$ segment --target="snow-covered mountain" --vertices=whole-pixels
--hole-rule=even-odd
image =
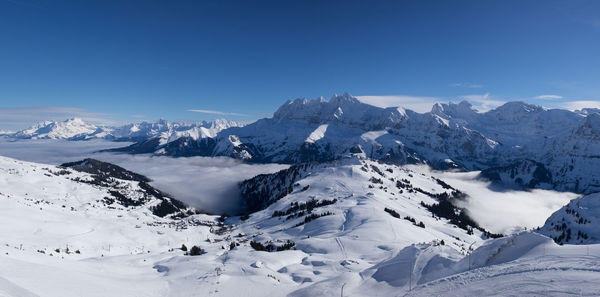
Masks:
[[[500,179],[509,183],[537,187],[547,187],[548,181],[552,181],[551,188],[587,193],[599,190],[600,176],[592,173],[600,164],[600,158],[596,157],[600,144],[598,119],[600,115],[592,110],[573,112],[565,110],[551,109],[519,102],[510,102],[487,112],[477,112],[468,102],[435,104],[430,112],[421,114],[402,108],[381,108],[365,104],[348,94],[333,96],[328,102],[322,98],[312,100],[300,99],[286,102],[274,114],[273,118],[262,119],[246,126],[225,129],[210,138],[180,137],[176,141],[166,142],[156,137],[115,151],[134,153],[151,153],[170,156],[228,156],[252,162],[273,162],[293,164],[315,161],[319,162],[335,160],[352,153],[361,153],[368,157],[397,164],[424,163],[438,169],[459,168],[470,170],[488,169],[498,172],[511,167],[525,172],[512,171],[522,179],[527,175],[542,173],[550,175],[524,181]],[[540,171],[530,171],[531,166],[521,166],[528,162],[534,162]]]
[[[62,166],[47,166],[0,157],[2,177],[4,185],[2,195],[9,198],[15,195],[23,195],[28,196],[33,204],[55,204],[65,200],[69,205],[74,201],[67,201],[73,194],[68,190],[90,193],[96,200],[83,202],[79,200],[75,202],[85,204],[84,208],[106,206],[110,208],[141,208],[149,211],[154,215],[161,217],[183,217],[193,214],[195,210],[176,200],[149,185],[150,180],[144,176],[134,173],[112,164],[90,159],[63,164]],[[42,188],[40,193],[35,192],[30,197],[28,191]],[[11,193],[15,188],[17,192]]]
[[[560,291],[592,294],[598,290],[599,245],[562,247],[543,235],[529,232],[497,239],[488,239],[463,211],[452,204],[453,199],[462,199],[461,192],[440,179],[404,168],[359,157],[353,157],[327,163],[299,165],[275,174],[257,176],[240,185],[250,213],[240,217],[223,218],[186,212],[184,216],[157,216],[153,210],[164,200],[145,189],[146,178],[114,165],[93,160],[82,160],[59,167],[0,158],[0,254],[0,295],[16,296],[187,296],[203,292],[208,295],[239,296],[242,291],[248,296],[313,296],[322,295],[367,296],[375,292],[383,296],[428,296],[449,293],[464,296],[487,296],[499,293],[489,288],[492,281],[500,281],[504,293],[515,295],[547,295],[546,287],[532,285],[532,281],[543,282],[551,278],[560,283]],[[198,256],[189,256],[182,249],[182,243],[189,252]]]
[[[109,135],[108,131],[106,128],[87,123],[77,117],[60,122],[61,121],[49,121],[41,122],[27,129],[16,132],[14,134],[8,135],[16,138],[27,139],[58,139],[83,140],[93,138],[103,138]]]
[[[550,109],[521,102],[510,102],[484,113],[480,113],[473,109],[470,103],[463,101],[459,103],[437,104],[433,107],[431,112],[447,120],[477,131],[498,142],[508,147],[522,147],[532,142],[536,142],[547,137],[552,137],[576,125],[582,120],[582,115],[578,113],[559,109]]]
[[[4,133],[4,135],[12,138],[25,139],[55,139],[78,140],[87,140],[97,138],[120,141],[142,141],[154,138],[158,139],[160,144],[165,144],[181,137],[187,137],[195,140],[205,138],[215,137],[219,131],[232,127],[243,127],[245,123],[219,119],[212,121],[205,121],[188,124],[179,123],[162,120],[155,122],[145,122],[129,124],[117,127],[99,126],[88,123],[78,118],[74,118],[63,121],[49,121],[41,122],[27,129],[16,132],[8,133]]]
[[[550,216],[544,225],[537,232],[553,238],[558,244],[591,244],[600,243],[600,230],[597,228],[600,221],[600,193],[596,193],[572,200],[562,208]]]
[[[523,159],[506,166],[489,168],[481,171],[480,177],[502,185],[519,188],[544,188],[549,189],[553,187],[552,175],[543,164],[530,160]]]
[[[196,123],[187,124],[172,122],[161,120],[151,123],[145,122],[130,124],[115,128],[111,131],[111,135],[120,140],[146,140],[156,138],[160,140],[159,143],[164,144],[171,142],[179,138],[184,137],[190,138],[195,140],[215,137],[219,131],[233,127],[243,127],[245,123],[226,120],[224,119],[219,119],[212,121],[204,121]]]
[[[336,159],[353,152],[362,152],[375,159],[393,160],[399,163],[431,162],[443,167],[459,167],[452,159],[462,159],[472,167],[480,163],[490,163],[491,153],[498,144],[475,131],[456,125],[452,125],[440,117],[431,113],[421,114],[400,108],[380,108],[362,103],[347,93],[326,101],[321,98],[309,101],[302,99],[287,102],[276,111],[273,118],[261,120],[241,128],[225,129],[214,138],[199,141],[185,140],[196,155],[213,156],[231,156],[255,162],[270,162],[299,163],[311,161],[327,161]],[[154,152],[169,155],[190,155],[180,143],[154,146]],[[121,151],[136,152],[143,144],[139,143]],[[470,161],[473,155],[480,157],[474,165]],[[196,143],[203,142],[202,146]]]

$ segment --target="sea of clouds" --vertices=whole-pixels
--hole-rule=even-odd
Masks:
[[[527,190],[519,190],[499,187],[479,178],[479,171],[464,172],[452,171],[434,171],[425,166],[411,166],[413,170],[425,172],[443,180],[455,188],[467,194],[468,198],[458,205],[467,209],[470,216],[480,225],[491,232],[506,234],[516,232],[525,228],[532,229],[543,225],[548,217],[571,200],[581,196],[574,193],[539,189]]]
[[[124,146],[130,143],[101,140],[81,141],[49,140],[21,140],[15,141],[5,138],[0,138],[0,155],[27,161],[56,165],[89,157],[116,164],[127,169],[147,176],[153,180],[152,185],[191,205],[212,213],[227,213],[233,215],[241,211],[241,202],[237,183],[260,174],[271,173],[287,168],[289,165],[275,164],[247,164],[235,159],[224,157],[196,157],[176,158],[160,156],[105,153],[98,153],[99,150]],[[551,214],[579,195],[573,193],[544,190],[525,190],[503,189],[491,186],[489,182],[478,179],[478,171],[468,172],[434,171],[425,166],[410,166],[415,170],[428,173],[437,177],[470,196],[460,205],[466,208],[473,219],[485,228],[493,232],[504,233],[515,232],[525,227],[531,229],[542,225]]]
[[[287,165],[275,164],[247,164],[235,159],[224,157],[197,157],[175,158],[161,156],[106,153],[98,153],[97,151],[105,149],[125,146],[131,143],[100,140],[80,141],[50,140],[22,140],[14,141],[4,138],[0,138],[0,155],[26,161],[55,165],[87,158],[93,158],[118,165],[124,168],[144,175],[153,180],[151,184],[178,199],[208,212],[219,214],[226,213],[233,215],[241,211],[241,202],[237,183],[260,174],[271,173],[287,168]]]

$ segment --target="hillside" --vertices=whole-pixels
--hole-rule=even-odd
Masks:
[[[586,291],[597,289],[592,280],[598,277],[596,270],[582,270],[579,251],[555,246],[549,238],[529,233],[497,239],[478,225],[454,202],[465,198],[460,190],[437,178],[405,168],[356,156],[328,163],[298,165],[274,174],[260,175],[240,184],[249,214],[239,217],[221,217],[198,214],[182,209],[183,215],[158,216],[154,211],[163,201],[175,202],[158,190],[145,188],[146,178],[114,165],[93,160],[79,161],[60,167],[0,158],[0,204],[0,231],[5,235],[0,241],[0,293],[11,296],[184,296],[203,291],[209,295],[238,296],[241,288],[250,296],[276,295],[311,296],[319,294],[339,295],[342,285],[347,296],[364,295],[375,290],[384,295],[415,294],[420,296],[445,289],[445,279],[457,278],[465,281],[451,284],[466,295],[481,291],[481,296],[494,294],[468,285],[483,274],[514,276],[525,273],[541,280],[552,275],[567,281],[563,291],[586,283]],[[542,247],[562,259],[563,270],[556,272],[550,268],[557,257],[533,258],[531,251]],[[523,280],[515,277],[509,279],[514,288],[505,288],[516,294],[545,292],[543,288],[527,287],[527,291],[520,290]],[[194,244],[200,248],[199,256],[186,256],[182,244],[189,250]],[[527,269],[534,261],[545,268]],[[589,264],[597,258],[585,256]],[[473,250],[471,264],[466,256]]]

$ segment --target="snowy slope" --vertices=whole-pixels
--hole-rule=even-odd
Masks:
[[[557,189],[565,190],[571,190],[584,193],[591,193],[600,191],[600,175],[597,170],[600,166],[600,114],[596,113],[589,115],[575,126],[553,138],[538,142],[537,148],[542,156],[539,160],[544,163],[553,176],[553,183]]]
[[[93,174],[80,172],[67,168],[26,162],[0,157],[0,231],[3,235],[0,241],[0,296],[164,296],[169,284],[159,279],[148,254],[152,254],[154,259],[161,259],[169,255],[181,254],[168,250],[189,241],[197,243],[209,236],[210,227],[217,224],[212,216],[196,215],[182,219],[161,218],[153,213],[153,208],[161,203],[161,199],[150,195],[148,188],[144,189],[139,181],[109,178],[111,185],[96,182],[102,179]],[[128,205],[117,198],[125,196]]]
[[[600,193],[596,193],[573,200],[562,208],[550,216],[544,225],[538,232],[552,238],[559,244],[581,244],[600,243],[600,231],[597,226],[600,220]]]
[[[576,246],[560,246],[554,243],[551,239],[535,233],[524,233],[517,235],[491,241],[474,251],[470,257],[466,257],[457,262],[445,265],[433,274],[447,274],[449,275],[427,283],[421,283],[411,291],[400,295],[405,296],[596,296],[600,288],[600,284],[597,280],[600,276],[600,245]]]
[[[486,279],[507,281],[506,292],[515,295],[543,295],[546,288],[531,284],[528,278],[543,281],[553,278],[564,282],[563,292],[585,286],[583,293],[598,291],[599,262],[597,246],[589,246],[591,257],[581,253],[589,247],[573,248],[556,246],[549,238],[530,233],[494,240],[486,240],[481,231],[432,213],[428,207],[457,192],[442,180],[404,168],[359,158],[351,158],[329,163],[294,166],[280,174],[260,175],[244,183],[247,200],[257,199],[251,193],[263,192],[268,199],[247,217],[226,218],[223,225],[216,216],[194,214],[181,219],[155,216],[151,208],[161,201],[156,197],[146,201],[141,191],[141,177],[113,165],[86,160],[68,165],[75,169],[23,162],[2,157],[0,161],[0,267],[0,295],[15,296],[224,296],[336,296],[344,289],[344,296],[370,296],[374,291],[381,296],[396,296],[409,293],[419,296],[442,294],[450,286],[463,296],[486,296],[494,293],[486,290]],[[105,203],[103,197],[110,197],[112,189],[145,202],[137,206]],[[186,256],[178,247],[199,245],[205,252],[198,256]],[[250,245],[270,247],[293,247],[280,251],[258,251]],[[98,177],[119,182],[111,185],[93,183]],[[471,256],[471,266],[465,254],[478,247]],[[111,172],[124,179],[109,177]]]

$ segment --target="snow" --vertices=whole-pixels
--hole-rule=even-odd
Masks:
[[[530,160],[543,164],[552,176],[552,183],[538,186],[543,188],[550,186],[557,190],[589,194],[599,190],[600,178],[594,171],[600,164],[596,153],[600,147],[600,117],[592,110],[574,112],[566,110],[550,109],[521,102],[509,102],[488,112],[477,112],[469,102],[435,104],[429,113],[420,114],[404,108],[381,108],[363,103],[348,93],[333,96],[328,100],[321,98],[311,100],[299,99],[288,101],[279,108],[271,119],[262,119],[250,124],[218,120],[191,124],[173,123],[162,120],[154,123],[143,122],[117,127],[99,127],[87,124],[76,118],[63,122],[46,122],[27,130],[12,134],[11,138],[19,136],[26,138],[62,138],[72,140],[99,138],[139,141],[156,140],[142,152],[176,156],[224,156],[262,163],[298,163],[314,161],[330,161],[348,155],[352,149],[361,146],[369,157],[401,164],[412,163],[425,163],[439,169],[458,168],[473,170],[501,167],[525,160]],[[387,130],[385,135],[366,138],[362,136]],[[580,170],[571,170],[574,165]]]
[[[120,127],[99,127],[74,118],[63,122],[48,121],[2,138],[0,155],[20,155],[40,163],[32,163],[0,156],[0,296],[266,296],[440,296],[487,296],[500,295],[533,296],[594,295],[600,292],[599,193],[579,198],[579,194],[538,189],[507,188],[480,179],[480,169],[505,166],[530,159],[552,171],[552,180],[541,186],[586,193],[597,191],[599,186],[600,116],[592,111],[569,112],[513,101],[488,112],[476,112],[468,102],[436,104],[430,113],[420,114],[401,108],[379,108],[365,104],[346,93],[329,99],[287,101],[272,117],[247,125],[223,121],[186,124],[163,121],[131,124]],[[196,214],[183,218],[160,218],[150,211],[160,202],[155,196],[145,197],[138,182],[117,180],[111,185],[95,184],[93,175],[41,163],[62,163],[82,154],[91,154],[152,177],[153,185],[182,197],[196,197],[214,210],[238,215],[251,206],[257,209],[247,217],[231,216],[221,223],[216,215]],[[105,141],[112,140],[158,140],[157,153],[169,154],[169,145],[198,147],[206,143],[205,156],[230,156],[248,161],[293,163],[319,161],[290,167],[281,164],[251,165],[229,158],[170,158],[165,156],[94,153],[97,149],[128,144]],[[464,229],[430,212],[426,206],[460,191],[469,196],[453,201],[484,229],[508,236],[489,240],[481,229]],[[103,202],[116,189],[143,203],[134,207]],[[294,244],[290,250],[268,252],[252,249],[251,241],[275,245]],[[518,169],[504,175],[505,184],[516,178],[526,180],[536,174]],[[397,166],[408,163],[425,163],[437,168],[465,168],[470,172],[434,171],[423,165]],[[179,246],[200,246],[205,252],[198,256],[186,256]]]
[[[600,275],[600,245],[559,246],[543,235],[527,232],[495,240],[483,240],[479,231],[472,235],[442,219],[435,219],[419,202],[433,203],[432,198],[419,192],[400,193],[393,180],[406,179],[414,186],[435,193],[447,191],[432,176],[406,168],[354,158],[308,167],[305,175],[294,182],[293,191],[243,222],[238,216],[225,219],[230,229],[218,234],[215,216],[197,215],[181,220],[160,218],[151,214],[146,207],[108,207],[96,201],[106,194],[106,189],[74,179],[89,180],[88,174],[72,171],[66,175],[53,175],[61,168],[0,157],[0,279],[0,296],[185,296],[200,294],[223,296],[295,296],[338,295],[343,287],[344,296],[369,296],[376,292],[381,296],[425,296],[453,294],[457,296],[484,296],[497,294],[528,295],[595,294],[600,288],[597,280]],[[333,213],[297,226],[303,217],[273,217],[274,210],[286,210],[294,202],[313,200],[338,199],[336,203],[316,208],[313,213]],[[271,253],[252,250],[249,240],[265,243],[270,240],[276,243],[292,240],[298,249]],[[394,217],[384,211],[386,206],[425,223],[424,229],[404,219]],[[178,246],[200,245],[207,252],[199,256],[185,256]],[[383,184],[370,182],[373,177],[382,179]],[[465,257],[470,247],[477,248],[469,257]],[[231,243],[239,244],[230,250]]]
[[[44,139],[34,140],[13,140],[0,138],[0,155],[26,161],[58,165],[63,163],[77,161],[87,158],[92,158],[118,165],[144,175],[153,180],[150,184],[191,205],[212,213],[237,213],[240,207],[239,202],[238,183],[259,174],[272,173],[288,167],[288,165],[274,164],[247,164],[235,159],[224,157],[192,157],[172,158],[164,156],[120,154],[104,152],[98,154],[97,150],[119,147],[130,143],[108,141],[101,139],[94,139],[87,141],[48,140]]]
[[[12,133],[0,133],[9,137],[17,139],[56,139],[77,140],[100,139],[146,139],[156,137],[160,137],[163,144],[173,141],[181,137],[190,137],[194,139],[209,138],[215,137],[219,131],[233,127],[243,127],[246,123],[230,121],[223,119],[219,119],[212,121],[205,121],[191,124],[173,123],[163,120],[158,121],[153,123],[145,122],[130,124],[118,127],[99,126],[84,122],[82,119],[76,118],[60,121],[49,121],[41,122],[27,129]]]
[[[327,130],[328,125],[326,124],[322,124],[324,125],[321,125],[311,133],[305,141],[306,142],[310,143],[314,143],[323,138],[324,137]]]
[[[600,289],[600,284],[596,281],[600,275],[600,245],[578,246],[558,246],[548,238],[534,233],[525,233],[512,237],[496,240],[474,251],[470,259],[471,269],[469,269],[469,261],[468,257],[455,264],[453,274],[449,276],[419,286],[404,296],[474,296],[522,295],[533,296],[594,296]]]
[[[100,134],[104,132],[101,128],[91,124],[86,123],[81,119],[77,118],[73,118],[61,122],[51,121],[42,122],[28,129],[14,133],[14,136],[18,138],[45,139],[58,139],[81,138],[86,138],[90,135],[95,134]]]
[[[596,193],[573,200],[569,203],[551,215],[547,220],[544,225],[539,231],[540,233],[553,238],[562,238],[559,242],[564,243],[578,244],[587,243],[600,243],[600,231],[598,228],[598,222],[600,222],[600,193]]]

